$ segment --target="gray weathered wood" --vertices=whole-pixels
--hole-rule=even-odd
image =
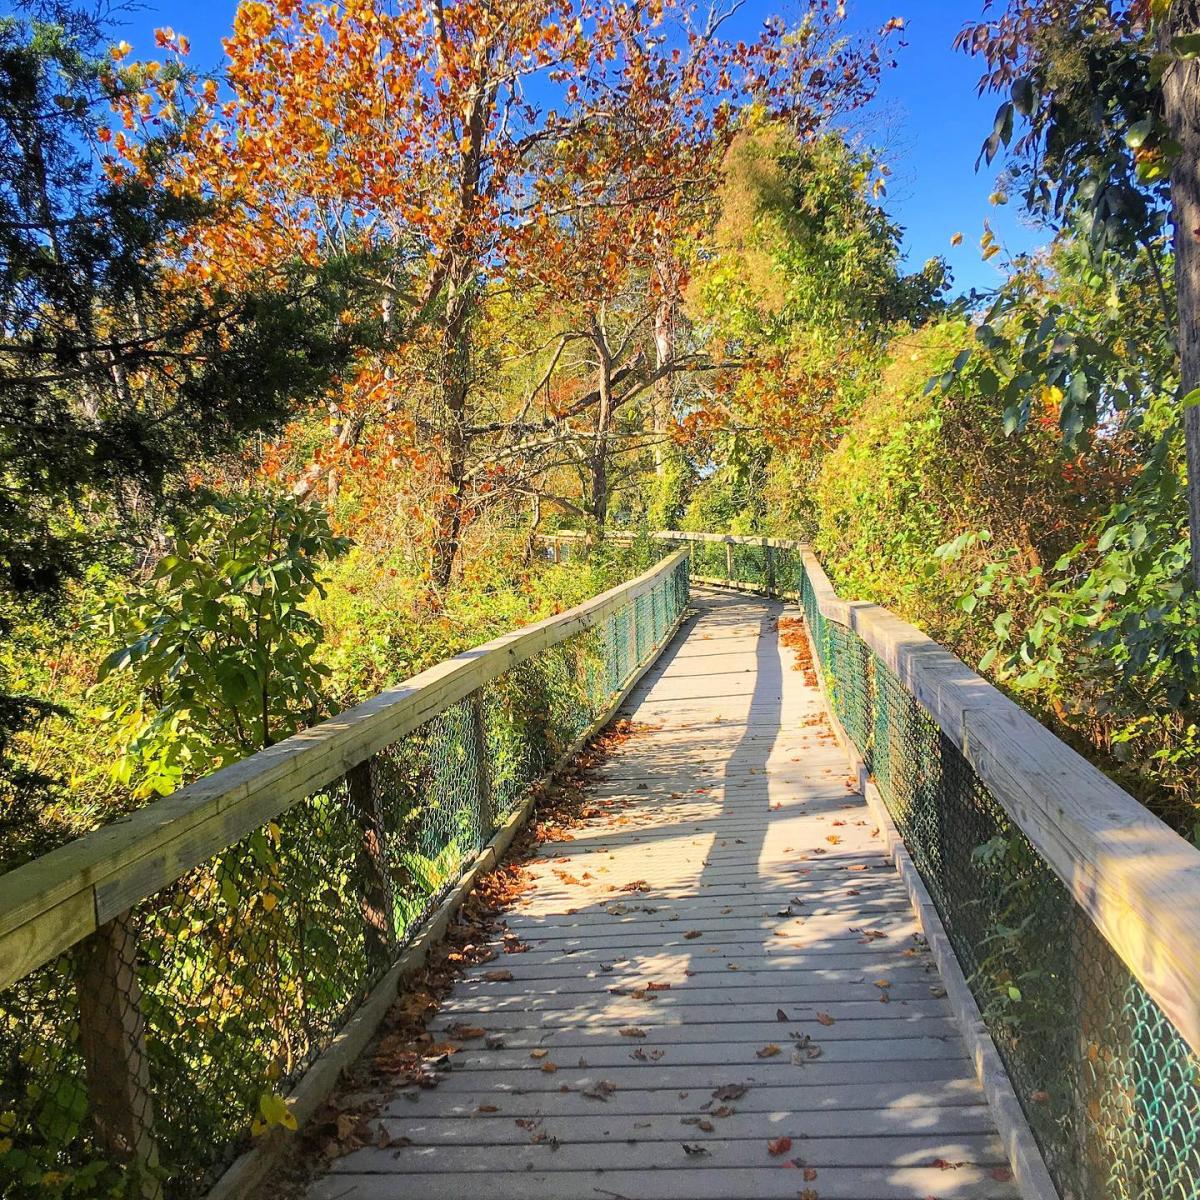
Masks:
[[[350,770],[346,776],[348,801],[359,825],[359,839],[356,856],[356,879],[360,894],[360,908],[363,922],[365,947],[369,961],[379,970],[391,964],[396,944],[393,893],[386,863],[384,816],[374,780],[373,761],[369,759]]]
[[[129,1166],[131,1188],[145,1200],[153,1200],[161,1194],[161,1182],[157,1175],[158,1161],[140,985],[137,973],[137,940],[128,913],[101,925],[80,949],[76,983],[79,1006],[79,1045],[84,1060],[89,1116],[99,1145],[113,1159]]]
[[[315,1061],[286,1099],[290,1110],[301,1128],[328,1097],[343,1070],[355,1061],[375,1032],[408,974],[425,964],[431,949],[444,937],[451,921],[479,878],[496,867],[528,819],[541,788],[566,768],[590,739],[609,722],[662,648],[656,648],[647,661],[638,665],[609,704],[565,750],[546,775],[530,789],[515,810],[510,813],[440,905],[335,1038],[331,1046]],[[208,1200],[241,1200],[266,1178],[277,1161],[290,1149],[287,1130],[275,1126],[235,1160],[209,1192]],[[669,644],[687,615],[682,611],[664,636],[663,647]]]

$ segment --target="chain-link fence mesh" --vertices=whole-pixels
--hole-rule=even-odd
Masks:
[[[0,1195],[7,1197],[193,1197],[202,1194],[254,1133],[287,1118],[283,1098],[376,984],[529,789],[596,723],[639,665],[656,653],[688,602],[687,559],[657,577],[653,586],[586,629],[519,662],[352,770],[0,994]]]
[[[794,545],[782,542],[724,540],[662,534],[663,544],[672,549],[681,544],[687,544],[692,558],[692,576],[694,580],[718,583],[730,583],[748,589],[774,595],[793,596],[798,593],[803,568],[800,554]]]

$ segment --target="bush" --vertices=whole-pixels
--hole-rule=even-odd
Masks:
[[[327,563],[345,553],[349,542],[332,534],[325,511],[291,499],[267,495],[218,500],[183,527],[147,582],[114,596],[96,619],[106,634],[120,643],[99,667],[100,682],[113,672],[128,672],[135,693],[104,715],[114,724],[113,746],[119,758],[118,778],[139,796],[168,793],[187,780],[249,754],[317,720],[327,708],[329,668],[316,655],[324,630],[305,605],[321,588],[318,576]]]

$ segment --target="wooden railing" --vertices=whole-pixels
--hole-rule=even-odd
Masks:
[[[6,1160],[53,1169],[108,1163],[122,1193],[159,1196],[167,1179],[173,1196],[196,1194],[248,1129],[260,1092],[285,1092],[331,1044],[368,991],[376,1020],[395,991],[397,963],[428,918],[500,855],[531,804],[533,783],[555,769],[605,721],[678,627],[687,599],[687,553],[680,549],[637,577],[569,610],[457,655],[360,704],[0,877],[0,1112],[8,1111],[0,1145],[0,1192],[7,1194]],[[221,1032],[240,1016],[257,1038],[232,1065],[218,1061]],[[46,1130],[44,1098],[72,1088],[83,1075],[87,1098],[63,1102],[62,1129]],[[407,857],[419,848],[446,878],[417,887]],[[182,1103],[174,1123],[190,1136],[156,1123],[155,1109]],[[328,944],[339,957],[320,979],[315,946]],[[213,1116],[207,1126],[196,1115],[206,1100]],[[178,960],[192,946],[195,962]]]

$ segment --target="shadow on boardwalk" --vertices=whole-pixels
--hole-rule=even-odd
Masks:
[[[786,662],[775,628],[782,605],[728,594],[700,593],[698,611],[625,705],[638,730],[594,774],[589,787],[606,814],[543,852],[532,868],[538,886],[506,921],[525,947],[466,973],[430,1027],[463,1046],[438,1089],[396,1094],[382,1118],[393,1145],[355,1151],[310,1189],[313,1200],[449,1200],[483,1194],[490,1200],[750,1200],[761,1197],[823,1200],[1014,1200],[1001,1145],[906,901],[859,796],[846,791],[844,758],[819,723],[820,698]]]

